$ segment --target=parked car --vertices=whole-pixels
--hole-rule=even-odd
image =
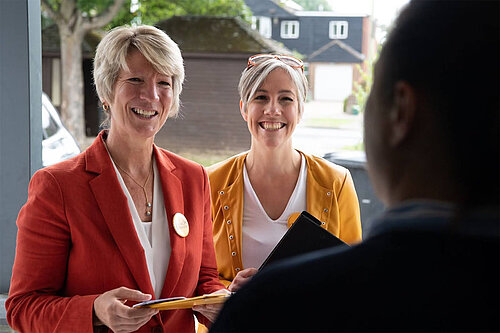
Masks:
[[[79,145],[69,131],[64,126],[57,111],[46,94],[42,93],[42,133],[43,137],[42,146],[42,163],[44,167],[64,160],[74,156],[81,152]]]
[[[366,157],[364,151],[342,151],[340,152],[328,153],[323,156],[326,160],[342,166],[349,170],[353,179],[359,202],[362,227],[364,238],[371,227],[371,220],[378,215],[384,210],[384,206],[380,200],[376,196],[374,192],[366,170]]]

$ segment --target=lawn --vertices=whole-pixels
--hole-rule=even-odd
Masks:
[[[206,167],[210,166],[216,163],[224,160],[231,156],[239,152],[230,152],[208,151],[184,151],[182,152],[177,152],[177,154],[183,157],[198,163]]]

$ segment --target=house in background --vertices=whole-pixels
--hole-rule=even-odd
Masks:
[[[291,51],[274,41],[265,38],[251,28],[249,24],[235,17],[180,16],[159,22],[157,26],[168,34],[179,46],[183,54],[186,76],[181,97],[181,107],[178,119],[169,119],[163,128],[156,137],[156,143],[160,146],[176,152],[187,150],[197,150],[202,151],[215,150],[233,153],[248,149],[250,145],[250,135],[245,122],[240,115],[239,104],[238,84],[241,73],[245,68],[249,56],[259,53],[278,53],[291,54]],[[53,25],[42,31],[42,63],[43,89],[52,100],[56,107],[60,105],[62,84],[59,37],[57,26]],[[97,135],[102,115],[93,83],[92,70],[93,58],[96,47],[103,35],[93,32],[86,36],[83,46],[83,61],[85,100],[85,120],[88,137]]]
[[[248,57],[258,53],[281,53],[290,54],[290,51],[274,41],[267,39],[251,29],[249,24],[236,17],[178,16],[155,24],[163,30],[179,45],[184,59],[186,77],[181,98],[180,116],[176,119],[169,119],[156,138],[157,144],[175,152],[181,152],[185,150],[212,151],[216,150],[234,153],[249,149],[250,145],[250,136],[246,123],[240,115],[238,85],[242,71],[246,68]]]
[[[363,61],[372,57],[376,45],[370,17],[366,15],[340,15],[334,12],[320,12],[302,11],[300,6],[290,0],[285,1],[285,5],[278,0],[244,0],[253,13],[252,22],[252,28],[261,33],[264,37],[271,38],[284,44],[288,49],[296,51],[303,55],[308,67],[308,76],[313,100],[342,101],[352,93],[353,82],[358,81],[360,76],[357,65],[364,66]]]

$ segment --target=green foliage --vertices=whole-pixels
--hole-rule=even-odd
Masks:
[[[114,1],[112,0],[77,0],[77,6],[81,12],[90,17],[94,16],[105,11]]]
[[[138,12],[132,13],[130,13],[130,8],[131,2],[130,0],[126,0],[123,5],[122,7],[117,14],[113,19],[108,25],[104,27],[104,30],[109,30],[114,27],[124,25],[131,24],[135,17],[137,17]]]
[[[152,25],[158,22],[169,18],[175,15],[179,16],[186,15],[233,16],[238,16],[245,20],[249,20],[251,13],[243,0],[172,0],[168,1],[164,0],[140,0],[140,5],[138,10],[134,13],[130,13],[130,0],[128,0],[115,18],[106,29],[121,25],[128,24],[134,21],[139,17],[142,24],[148,24]]]
[[[86,17],[92,17],[106,10],[114,1],[112,0],[72,0],[76,2],[77,9]],[[56,12],[59,12],[61,5],[62,0],[46,0],[47,4]]]
[[[46,0],[47,4],[55,11],[58,11],[58,9],[60,6],[60,4],[61,0]],[[43,10],[43,6],[42,4],[42,8]]]
[[[297,4],[301,5],[305,11],[331,11],[332,9],[328,0],[294,0]]]
[[[370,92],[373,80],[373,65],[371,61],[365,61],[364,63],[367,69],[368,70],[364,71],[361,65],[356,65],[357,70],[361,73],[360,81],[354,83],[353,95],[355,96],[360,111],[363,112],[365,108],[366,102]]]
[[[41,17],[41,24],[42,30],[49,26],[54,24],[54,21],[47,17],[43,15]]]
[[[175,15],[199,15],[238,16],[249,22],[252,13],[242,0],[139,0],[139,10],[133,13],[130,12],[131,1],[127,0],[113,20],[103,29],[108,30],[114,27],[122,25],[131,24],[139,19],[142,24],[155,24],[159,21],[167,19]],[[75,0],[78,8],[84,17],[93,17],[105,11],[113,2],[113,0]],[[49,6],[56,12],[60,11],[61,0],[46,0]],[[42,15],[42,22],[44,27],[51,24],[51,20]]]

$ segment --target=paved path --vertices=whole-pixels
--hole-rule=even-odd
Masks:
[[[293,146],[298,149],[306,153],[313,154],[321,157],[328,152],[336,152],[341,150],[347,146],[353,146],[359,144],[362,140],[362,134],[360,131],[325,128],[320,128],[304,127],[298,126],[293,135]]]
[[[326,128],[304,127],[305,120],[298,125],[293,135],[293,143],[294,147],[308,153],[313,154],[318,156],[322,156],[326,153],[339,151],[348,146],[353,146],[362,142],[362,134],[361,115],[356,116],[343,113],[343,108],[342,103],[312,101],[305,104],[303,118],[303,120],[312,119],[322,119],[326,118],[343,119],[348,119],[358,122],[358,127],[354,129],[344,129]]]

